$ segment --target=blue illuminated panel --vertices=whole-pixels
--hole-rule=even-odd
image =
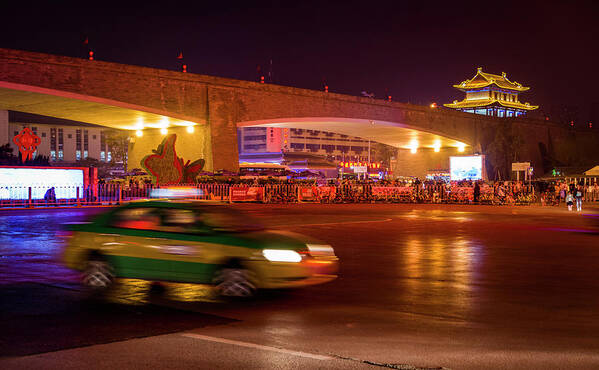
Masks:
[[[471,180],[482,180],[482,163],[483,156],[451,156],[450,159],[450,181]]]

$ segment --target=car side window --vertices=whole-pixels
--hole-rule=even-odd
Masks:
[[[165,208],[161,210],[161,223],[159,228],[161,231],[183,233],[197,233],[205,231],[205,229],[197,213],[189,209]]]
[[[158,230],[160,225],[160,216],[157,209],[146,207],[141,207],[139,208],[128,208],[116,213],[114,218],[110,224],[111,226],[119,228],[150,230]]]

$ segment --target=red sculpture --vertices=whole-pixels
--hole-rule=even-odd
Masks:
[[[13,138],[13,141],[18,147],[22,157],[22,163],[29,159],[33,159],[33,154],[36,150],[41,141],[39,137],[32,132],[30,128],[25,127],[20,133]]]
[[[156,150],[152,150],[154,154],[146,155],[141,162],[142,167],[153,177],[153,182],[158,185],[170,185],[194,183],[195,179],[204,166],[205,162],[203,158],[190,163],[190,161],[184,162],[183,158],[177,156],[175,149],[176,134],[171,134],[163,140]]]

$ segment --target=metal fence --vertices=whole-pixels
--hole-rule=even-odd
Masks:
[[[314,184],[290,183],[257,185],[216,183],[178,185],[178,189],[185,188],[196,190],[195,194],[187,198],[230,202],[245,201],[267,203],[290,203],[307,202],[330,203],[436,203],[459,204],[509,204],[514,205],[534,203],[540,200],[533,187],[515,183],[492,186],[484,184],[480,188],[480,194],[477,200],[474,199],[474,187],[443,184],[424,184],[399,186],[381,185],[370,183],[346,183],[338,185],[326,185],[318,186]],[[0,207],[26,208],[41,207],[114,205],[136,200],[151,198],[153,190],[160,187],[145,184],[132,186],[117,184],[98,184],[86,188],[74,186],[55,187],[53,193],[46,187],[0,187]],[[599,200],[599,186],[596,195],[590,194],[587,199]],[[238,197],[240,191],[244,196]]]

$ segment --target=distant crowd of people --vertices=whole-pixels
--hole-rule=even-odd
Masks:
[[[573,182],[567,183],[563,181],[549,184],[546,187],[541,193],[541,205],[547,205],[558,206],[561,204],[565,204],[568,208],[569,212],[573,210],[574,205],[576,205],[576,211],[582,211],[583,202],[594,202],[599,201],[599,184],[594,183],[582,184]]]

